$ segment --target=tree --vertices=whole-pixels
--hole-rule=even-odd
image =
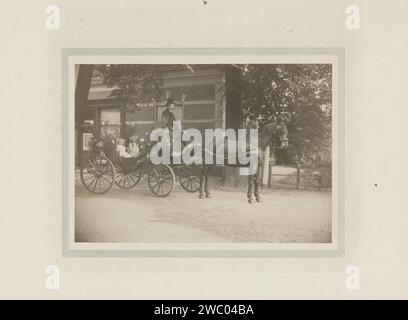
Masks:
[[[162,96],[161,88],[163,84],[163,77],[165,76],[166,72],[164,65],[132,64],[108,64],[106,65],[97,65],[95,69],[102,74],[105,84],[109,87],[114,89],[111,94],[111,98],[121,98],[126,100],[130,104],[150,102],[154,99],[158,99]]]
[[[241,69],[242,79],[242,108],[245,116],[254,116],[264,121],[271,119],[278,115],[284,118],[288,127],[290,138],[290,158],[294,161],[304,162],[319,158],[327,161],[331,161],[331,119],[332,103],[331,99],[332,91],[331,77],[332,75],[331,64],[252,64],[236,66]]]

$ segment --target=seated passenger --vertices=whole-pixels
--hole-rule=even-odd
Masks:
[[[140,150],[139,146],[137,142],[137,136],[135,133],[130,139],[127,150],[129,154],[131,154],[132,157],[136,157],[140,154]]]
[[[117,147],[116,146],[120,158],[132,158],[132,155],[126,151],[125,142],[126,141],[122,138],[118,138]]]
[[[102,146],[105,153],[108,158],[112,161],[116,161],[117,156],[116,139],[113,130],[109,128],[103,128],[102,131],[103,140],[102,141]]]

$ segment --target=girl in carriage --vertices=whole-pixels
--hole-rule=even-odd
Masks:
[[[121,138],[118,138],[117,141],[117,146],[116,148],[120,158],[131,158],[134,156],[128,152],[127,152],[125,144],[125,139]]]
[[[127,146],[128,153],[130,153],[133,157],[137,157],[140,153],[140,149],[138,144],[137,142],[137,138],[138,138],[136,134],[135,134],[130,137],[130,141]]]

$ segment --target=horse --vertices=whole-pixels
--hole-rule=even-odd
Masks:
[[[276,119],[273,121],[269,121],[259,126],[258,131],[258,150],[257,154],[258,158],[258,166],[255,174],[248,174],[248,180],[247,197],[250,204],[257,202],[261,202],[261,199],[259,189],[260,168],[263,163],[265,149],[269,146],[272,146],[271,150],[274,151],[278,148],[285,150],[289,147],[289,137],[287,128],[284,122],[280,119]],[[218,164],[203,164],[201,168],[200,177],[199,199],[211,198],[208,181],[209,181],[209,174],[213,166]],[[256,120],[250,120],[248,123],[247,128],[257,128],[258,126]],[[229,164],[228,161],[223,165],[231,167],[248,167],[248,165],[234,164]],[[228,151],[226,147],[224,150],[224,159],[227,159]],[[209,152],[216,158],[216,152],[205,150],[203,152]]]

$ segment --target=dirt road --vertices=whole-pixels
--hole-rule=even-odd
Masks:
[[[263,203],[248,204],[244,191],[232,191],[214,190],[210,199],[198,199],[196,194],[187,193],[177,186],[168,198],[155,198],[143,184],[130,190],[122,190],[115,186],[105,195],[95,195],[87,192],[81,184],[76,184],[76,214],[75,229],[76,241],[83,242],[223,242],[248,242],[325,243],[331,241],[331,192],[287,190],[263,190]]]

